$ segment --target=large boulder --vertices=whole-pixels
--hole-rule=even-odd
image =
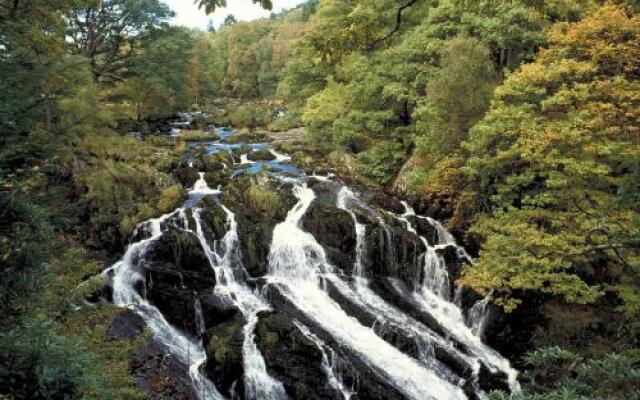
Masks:
[[[247,155],[248,159],[255,162],[259,162],[272,161],[276,159],[276,155],[275,157],[269,150],[265,148],[266,149],[260,149],[252,152]]]
[[[329,183],[321,183],[313,186],[317,196],[311,204],[302,219],[302,227],[314,236],[318,243],[322,245],[330,262],[341,269],[346,273],[351,273],[356,259],[356,246],[357,242],[354,222],[350,214],[336,206],[336,191],[330,189]]]
[[[169,322],[195,336],[198,335],[196,300],[199,294],[203,294],[211,291],[216,283],[215,274],[198,240],[193,233],[179,230],[169,230],[153,243],[145,255],[145,287],[140,289],[150,302],[158,308]]]

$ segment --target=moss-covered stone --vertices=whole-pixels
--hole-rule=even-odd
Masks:
[[[237,314],[235,318],[231,320],[217,324],[206,332],[205,348],[207,355],[207,360],[204,366],[204,371],[222,393],[228,396],[232,395],[230,390],[236,382],[236,392],[242,393],[243,374],[244,372],[242,354],[243,336],[243,328],[246,322],[240,314]]]
[[[249,160],[257,162],[264,161],[272,161],[276,159],[276,156],[267,149],[259,149],[248,154],[247,157]]]
[[[230,182],[222,196],[222,202],[235,214],[241,246],[243,262],[245,267],[251,276],[256,277],[263,276],[267,271],[267,262],[273,230],[276,224],[284,220],[288,211],[297,201],[288,188],[282,187],[267,178],[238,177]]]

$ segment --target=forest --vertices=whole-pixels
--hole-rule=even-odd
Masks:
[[[146,343],[144,334],[121,341],[113,338],[114,320],[122,311],[105,292],[105,270],[123,255],[144,222],[171,212],[184,203],[199,177],[184,164],[196,141],[218,135],[205,127],[232,127],[240,138],[262,138],[303,129],[305,135],[296,143],[281,142],[277,150],[291,155],[292,163],[311,174],[330,173],[357,189],[409,202],[418,213],[440,221],[472,258],[455,280],[455,285],[487,300],[493,312],[483,338],[519,371],[519,394],[499,386],[485,394],[491,399],[607,400],[640,398],[640,2],[630,0],[309,0],[293,8],[248,22],[229,16],[221,26],[202,30],[172,24],[174,13],[162,0],[0,0],[0,399],[109,399],[182,398],[180,386],[160,379],[145,388],[134,365]],[[239,198],[256,207],[263,221],[288,220],[289,200],[275,189],[262,189],[259,175]],[[181,111],[198,114],[180,140],[172,137],[169,124]],[[212,13],[234,0],[198,0],[202,13]],[[272,8],[271,1],[253,0],[257,7]],[[202,157],[206,170],[220,159]]]

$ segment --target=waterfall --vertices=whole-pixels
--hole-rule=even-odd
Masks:
[[[466,356],[454,351],[459,356],[468,362],[477,375],[479,368],[478,361],[482,363],[493,372],[500,371],[507,375],[510,388],[515,393],[520,391],[517,381],[517,371],[511,367],[509,361],[481,342],[480,336],[484,319],[484,312],[488,299],[481,301],[482,305],[476,305],[476,314],[473,321],[476,326],[468,327],[461,309],[455,304],[448,301],[449,285],[448,274],[444,260],[428,242],[425,238],[420,236],[407,217],[429,218],[417,216],[407,203],[402,203],[405,207],[405,213],[399,216],[391,214],[405,225],[407,230],[420,238],[427,248],[423,256],[425,272],[425,277],[422,283],[411,293],[407,293],[399,286],[397,281],[390,280],[392,284],[400,295],[408,295],[420,309],[434,317],[446,330],[449,334],[468,348],[470,355]],[[400,311],[377,296],[367,286],[367,280],[360,279],[356,281],[361,306],[367,307],[378,315],[385,316],[386,320],[403,329],[409,334],[417,332],[427,332],[429,328],[421,327],[420,323],[405,315]],[[453,245],[457,246],[452,236],[438,222],[427,219],[435,227],[438,234],[438,245]],[[338,196],[337,206],[353,214],[346,206],[347,202]],[[349,191],[340,191],[345,196],[350,195],[352,200],[357,203],[358,199]],[[343,294],[349,290],[342,285],[337,285]],[[426,339],[434,341],[434,337]],[[442,340],[438,340],[438,344],[442,344]]]
[[[293,191],[299,201],[289,212],[284,222],[278,224],[274,230],[269,259],[269,282],[277,286],[283,295],[291,301],[299,310],[329,333],[338,342],[348,347],[373,371],[409,398],[422,400],[465,399],[466,397],[460,388],[441,378],[421,363],[391,345],[382,339],[369,327],[364,326],[349,315],[319,287],[319,280],[324,276],[334,278],[333,267],[327,262],[324,249],[311,235],[300,228],[300,220],[315,197],[314,191],[303,185],[296,185]]]
[[[159,239],[163,235],[162,224],[174,217],[182,218],[185,210],[181,208],[173,212],[154,219],[149,220],[139,225],[136,230],[145,233],[147,237],[129,245],[122,259],[112,266],[109,270],[113,271],[113,301],[118,306],[131,309],[139,314],[150,328],[156,341],[162,345],[183,364],[187,366],[196,391],[200,399],[215,400],[222,400],[223,396],[219,393],[215,387],[200,371],[200,367],[206,359],[206,354],[201,344],[184,334],[167,322],[161,312],[138,293],[135,288],[139,282],[144,282],[144,276],[141,272],[145,254],[150,245]]]
[[[258,312],[270,310],[269,304],[256,292],[247,286],[243,278],[247,275],[240,260],[237,227],[234,214],[227,208],[220,204],[227,217],[227,234],[213,248],[209,245],[203,233],[201,215],[202,209],[195,209],[193,215],[196,227],[196,234],[204,250],[215,273],[217,282],[215,289],[216,293],[231,299],[247,320],[243,330],[244,339],[242,348],[244,372],[245,398],[258,400],[267,399],[279,400],[288,398],[281,383],[268,374],[264,360],[255,343],[255,327],[258,322]],[[216,247],[220,248],[219,253],[215,252]]]
[[[220,188],[211,190],[206,181],[204,172],[200,172],[185,204],[173,212],[140,224],[135,235],[145,237],[130,245],[122,259],[113,266],[114,303],[133,310],[143,317],[158,342],[187,367],[199,398],[203,400],[220,400],[224,398],[201,371],[206,359],[206,353],[200,340],[189,336],[172,326],[157,308],[135,290],[141,287],[151,287],[144,274],[145,252],[170,228],[195,235],[215,275],[216,285],[211,289],[214,294],[232,303],[243,317],[241,350],[244,376],[232,377],[229,392],[232,398],[241,397],[251,400],[286,400],[288,396],[282,383],[268,372],[266,362],[257,345],[256,333],[261,313],[276,310],[279,314],[288,315],[263,294],[272,290],[289,306],[295,307],[293,325],[321,355],[319,374],[334,394],[345,400],[364,396],[373,378],[388,390],[400,392],[403,398],[425,400],[455,400],[486,396],[479,384],[480,371],[484,366],[490,373],[506,373],[512,393],[518,393],[517,373],[503,357],[482,342],[481,337],[487,321],[488,297],[474,304],[465,316],[458,302],[450,301],[451,282],[442,250],[453,246],[461,260],[473,261],[447,230],[438,222],[428,217],[417,215],[406,202],[401,214],[373,208],[345,184],[339,187],[335,205],[350,215],[355,233],[355,258],[350,276],[331,263],[325,250],[312,234],[301,228],[303,218],[316,199],[316,193],[306,185],[304,176],[277,175],[281,182],[291,186],[297,202],[273,231],[268,257],[268,273],[263,279],[252,281],[242,262],[242,250],[236,215],[221,203],[217,204],[226,216],[224,236],[212,239],[205,235],[205,211],[197,206],[202,197],[221,195]],[[398,271],[398,259],[412,260],[421,277],[408,285],[395,278],[376,275],[377,262],[386,263],[386,271]],[[206,332],[204,305],[196,295],[193,305],[196,331],[201,338]],[[379,228],[382,260],[373,260],[368,236],[371,224]],[[244,153],[234,167],[232,177],[251,170],[255,163]],[[410,250],[417,246],[397,247],[408,235],[414,245],[419,239],[425,250]],[[277,163],[291,162],[291,157],[269,148]],[[418,232],[425,222],[433,228],[433,238],[425,238]],[[313,176],[316,180],[329,183],[325,187],[335,187],[332,176]],[[255,286],[270,290],[260,292]],[[245,393],[237,393],[242,385]]]
[[[344,400],[350,400],[352,396],[356,395],[358,391],[353,387],[347,387],[343,380],[342,371],[343,366],[339,356],[337,356],[333,350],[324,344],[322,340],[312,333],[309,328],[298,321],[294,321],[294,325],[299,329],[302,334],[316,345],[321,352],[322,356],[322,362],[321,366],[327,377],[329,386],[339,393]]]

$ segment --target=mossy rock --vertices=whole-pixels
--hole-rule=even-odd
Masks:
[[[243,330],[246,320],[238,313],[235,318],[229,321],[218,324],[205,332],[205,348],[207,355],[207,360],[204,366],[204,373],[215,383],[217,388],[225,395],[231,397],[231,389],[236,381],[236,389],[239,393],[243,392],[242,387],[238,388],[237,385],[242,386],[244,369],[243,367],[242,350],[244,337]]]
[[[235,215],[238,226],[243,262],[245,267],[251,276],[256,277],[263,276],[267,271],[267,262],[273,230],[276,224],[283,221],[286,217],[288,211],[297,201],[289,189],[278,186],[274,181],[243,176],[232,180],[222,195],[222,201]]]
[[[261,143],[270,140],[268,136],[264,132],[255,131],[251,132],[235,132],[224,140],[225,142],[230,144],[247,143]]]
[[[220,205],[215,202],[211,197],[205,197],[198,203],[198,207],[202,208],[201,217],[202,227],[205,237],[210,245],[216,240],[219,240],[224,237],[228,230],[227,223],[227,215]]]
[[[183,187],[191,188],[199,178],[199,172],[197,168],[193,167],[186,166],[182,166],[176,170],[174,174]]]
[[[243,154],[249,154],[254,150],[249,146],[242,146],[232,150],[233,159],[238,163],[240,159]]]
[[[272,161],[276,159],[276,156],[272,154],[270,150],[268,149],[260,149],[248,154],[248,159],[255,162],[265,162]]]

